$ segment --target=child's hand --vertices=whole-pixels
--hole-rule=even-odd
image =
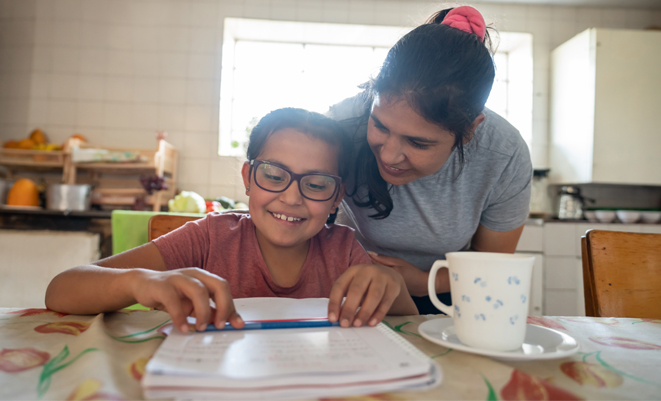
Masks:
[[[332,323],[339,319],[341,327],[350,327],[352,324],[357,327],[367,324],[372,327],[379,323],[389,311],[393,303],[397,299],[401,292],[406,290],[402,277],[394,270],[384,266],[376,265],[354,265],[338,278],[332,287],[329,299],[328,318]],[[343,306],[341,301],[346,295],[346,299]],[[360,311],[356,314],[358,307],[360,307]]]
[[[216,328],[224,328],[226,320],[230,322],[233,327],[240,328],[244,327],[244,322],[235,310],[228,283],[218,276],[197,268],[187,268],[168,271],[156,271],[141,269],[137,279],[134,283],[132,291],[135,298],[140,304],[157,309],[164,310],[169,313],[175,326],[182,332],[188,332],[187,316],[195,316],[197,321],[196,328],[201,331],[206,328],[208,322],[215,323]],[[213,309],[210,305],[209,298],[212,298],[216,304],[214,321],[210,320]]]

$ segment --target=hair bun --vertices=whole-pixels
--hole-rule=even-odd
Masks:
[[[453,9],[447,13],[441,24],[444,24],[463,31],[477,35],[481,41],[484,41],[486,30],[486,25],[484,19],[478,10],[469,6],[462,6]]]

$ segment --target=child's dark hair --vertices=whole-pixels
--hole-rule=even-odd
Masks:
[[[362,118],[366,121],[369,116],[372,101],[375,96],[405,99],[411,108],[428,121],[449,131],[455,135],[453,149],[456,148],[460,163],[464,163],[464,144],[473,135],[470,131],[473,122],[483,110],[494,81],[495,69],[491,53],[485,44],[492,46],[487,32],[484,41],[475,34],[466,32],[441,23],[450,9],[437,12],[424,24],[414,29],[399,40],[390,50],[378,75],[365,84],[367,109]],[[358,151],[355,171],[357,184],[366,183],[368,188],[367,199],[358,199],[357,188],[349,189],[349,194],[358,206],[375,208],[376,214],[369,216],[378,219],[387,218],[394,207],[387,182],[380,175],[375,157],[365,138],[361,138],[362,143]]]
[[[251,131],[247,153],[248,161],[258,158],[268,139],[275,132],[284,129],[290,128],[337,147],[338,157],[338,174],[345,183],[349,173],[349,164],[352,154],[352,144],[346,133],[337,122],[321,114],[297,108],[283,108],[272,111],[263,117]],[[336,213],[329,216],[328,224],[333,223]]]

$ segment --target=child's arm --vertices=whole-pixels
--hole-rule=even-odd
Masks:
[[[243,327],[243,322],[235,310],[227,282],[219,277],[197,268],[189,268],[166,271],[165,263],[157,247],[152,242],[144,245],[99,261],[93,264],[76,267],[61,273],[52,280],[46,292],[46,306],[52,310],[74,314],[92,314],[117,310],[136,303],[167,311],[171,316],[174,324],[182,331],[187,331],[186,317],[193,314],[197,317],[197,327],[201,330],[205,328],[212,312],[208,298],[213,298],[216,304],[215,323],[217,327],[222,327],[228,319],[235,328]]]
[[[394,270],[380,265],[354,265],[338,278],[331,290],[329,302],[329,320],[333,322],[339,320],[342,327],[369,325],[374,326],[384,318],[386,314],[411,315],[417,315],[418,311],[407,289],[406,284],[400,274]],[[346,295],[346,299],[342,305],[342,300]],[[356,314],[358,307],[360,307],[360,311]]]

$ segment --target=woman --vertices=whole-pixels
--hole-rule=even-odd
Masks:
[[[489,40],[482,15],[470,6],[440,11],[426,23],[401,38],[390,51],[378,76],[366,84],[364,93],[332,107],[328,114],[355,134],[358,149],[353,178],[337,221],[355,228],[357,238],[370,253],[374,262],[392,267],[402,274],[420,313],[440,313],[429,301],[427,294],[428,273],[434,261],[453,251],[514,252],[528,214],[532,168],[528,148],[516,129],[502,118],[484,107],[492,86],[495,74],[492,57],[484,42]],[[447,293],[450,289],[447,268],[437,274],[436,293]]]

